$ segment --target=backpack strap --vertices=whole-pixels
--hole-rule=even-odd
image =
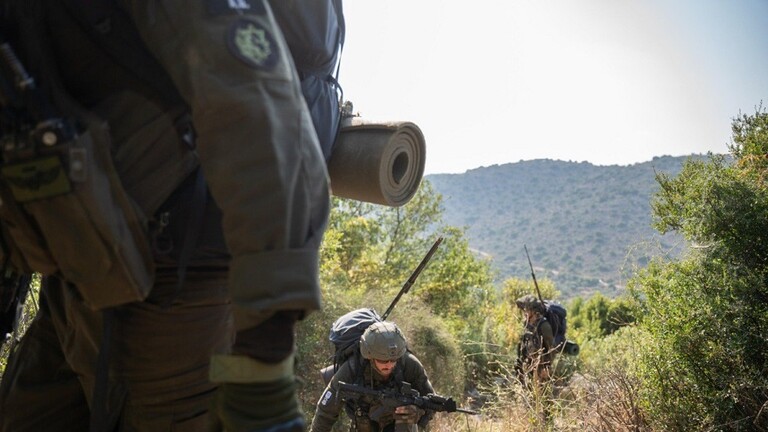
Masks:
[[[198,243],[200,233],[203,229],[203,222],[208,193],[207,185],[201,168],[198,167],[195,174],[195,180],[193,193],[190,208],[190,218],[186,221],[185,234],[181,247],[177,269],[177,284],[174,294],[170,296],[164,306],[167,308],[172,306],[173,302],[182,289],[186,278],[187,270],[189,264],[194,250]]]
[[[110,416],[110,410],[108,397],[109,391],[109,368],[111,353],[111,346],[115,316],[115,307],[105,308],[102,312],[102,329],[103,331],[97,357],[94,381],[94,386],[92,394],[94,406],[90,417],[89,432],[108,432],[114,430],[116,425],[113,423],[118,417],[114,415]]]
[[[393,378],[398,390],[402,391],[402,386],[405,381],[404,375],[405,363],[405,359],[404,361],[405,356],[402,356],[398,361],[393,372]]]

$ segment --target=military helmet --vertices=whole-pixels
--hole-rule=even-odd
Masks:
[[[385,321],[375,323],[369,326],[362,335],[360,341],[360,350],[362,355],[365,359],[390,360],[397,360],[405,354],[407,345],[406,339],[400,330],[394,323]]]
[[[536,311],[543,314],[546,310],[545,306],[539,299],[532,295],[530,294],[524,296],[517,299],[516,302],[517,307],[524,310],[527,309]]]

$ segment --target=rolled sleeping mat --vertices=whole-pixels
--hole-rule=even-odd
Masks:
[[[566,341],[563,348],[563,353],[567,355],[571,355],[574,356],[578,355],[580,351],[580,347],[577,343],[570,340],[566,340]]]
[[[425,139],[419,127],[411,122],[375,122],[363,120],[359,117],[353,117],[344,120],[338,137],[334,145],[328,166],[332,192],[335,196],[395,207],[403,206],[411,199],[418,189],[424,173],[426,150]]]

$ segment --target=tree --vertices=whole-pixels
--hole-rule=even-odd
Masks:
[[[408,337],[409,347],[417,353],[429,371],[437,372],[431,378],[434,385],[442,392],[464,389],[464,360],[461,343],[480,331],[484,306],[492,290],[489,264],[470,250],[463,230],[442,224],[441,196],[436,194],[428,181],[424,181],[416,194],[408,204],[399,208],[384,207],[337,198],[333,199],[330,221],[321,248],[321,281],[324,303],[323,310],[309,316],[299,327],[299,354],[305,370],[313,371],[326,365],[332,348],[317,350],[317,342],[327,338],[328,330],[335,319],[354,308],[372,307],[382,314],[437,238],[445,238],[439,248],[410,290],[399,302],[388,319],[396,322]],[[308,385],[300,396],[309,410],[322,389],[318,373],[302,377]]]
[[[636,308],[634,301],[627,297],[620,297],[613,299],[606,297],[600,293],[596,293],[586,300],[580,297],[574,298],[568,305],[568,322],[569,334],[581,341],[606,337],[621,328],[635,322]]]
[[[657,178],[661,188],[652,202],[655,226],[660,232],[677,231],[687,239],[691,247],[689,253],[678,261],[655,260],[631,282],[631,287],[644,297],[645,314],[641,327],[651,335],[650,342],[644,346],[640,375],[644,382],[643,398],[656,426],[663,430],[747,430],[768,428],[768,418],[764,405],[768,395],[768,352],[763,348],[768,338],[768,203],[768,189],[765,185],[765,161],[768,154],[768,115],[760,106],[755,115],[736,118],[733,124],[732,164],[726,157],[710,155],[708,161],[688,161],[675,179],[660,173]]]

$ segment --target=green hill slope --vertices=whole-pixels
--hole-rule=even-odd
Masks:
[[[444,220],[449,224],[466,228],[470,245],[480,253],[491,256],[500,281],[509,277],[529,278],[530,272],[523,245],[527,245],[537,273],[537,278],[550,277],[566,298],[598,291],[612,296],[622,290],[627,272],[635,265],[644,265],[650,255],[662,252],[675,253],[681,246],[680,239],[672,235],[661,236],[651,226],[650,198],[657,188],[654,171],[677,175],[687,157],[662,156],[648,162],[625,166],[596,166],[591,164],[548,160],[536,160],[479,168],[460,174],[435,174],[426,177],[444,198]]]

